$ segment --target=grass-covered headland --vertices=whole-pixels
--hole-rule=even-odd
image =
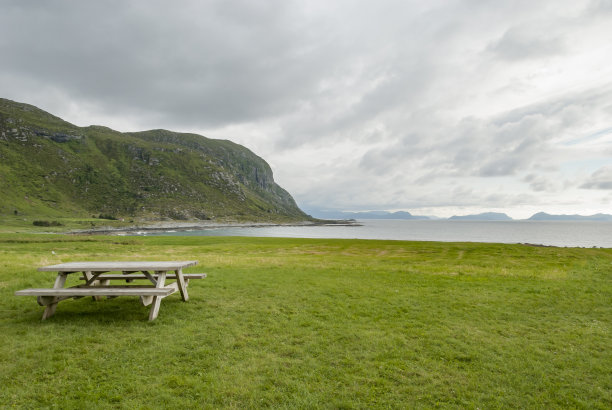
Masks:
[[[95,218],[128,221],[186,220],[293,222],[312,220],[297,207],[290,194],[275,183],[271,167],[262,159],[245,147],[226,140],[211,139],[200,135],[180,133],[164,130],[152,130],[125,134],[102,126],[78,127],[33,106],[0,98],[0,214],[2,220],[9,216],[32,224],[32,220],[43,223],[66,218]]]
[[[482,408],[612,408],[612,249],[572,249],[490,244],[311,239],[188,237],[81,237],[56,235],[0,234],[0,403],[6,407],[101,408],[191,408],[198,407],[377,408],[453,407]],[[197,259],[201,265],[186,272],[207,272],[208,278],[190,283],[190,301],[184,304],[176,294],[163,301],[157,321],[147,322],[148,309],[129,297],[94,302],[89,298],[61,302],[54,317],[41,323],[42,309],[33,298],[12,296],[17,289],[52,286],[54,274],[36,271],[37,266],[79,260],[115,260],[148,260]]]

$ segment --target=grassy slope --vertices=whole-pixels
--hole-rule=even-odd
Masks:
[[[612,249],[543,248],[514,245],[385,241],[186,237],[160,237],[138,238],[45,236],[0,234],[0,403],[23,407],[82,407],[84,403],[97,407],[329,407],[368,408],[374,407],[563,408],[611,408],[612,400]],[[190,301],[184,304],[176,294],[163,302],[158,321],[147,323],[148,308],[141,307],[133,297],[94,302],[89,299],[61,302],[54,318],[41,323],[42,310],[31,297],[13,297],[15,289],[51,286],[52,274],[34,271],[37,266],[66,261],[98,259],[198,259],[201,266],[188,271],[207,271],[209,278],[190,284]]]
[[[271,169],[265,161],[244,147],[229,141],[209,139],[199,135],[178,133],[162,130],[154,130],[135,133],[120,133],[101,126],[77,127],[32,106],[14,102],[0,98],[0,189],[3,194],[0,198],[0,220],[17,215],[32,219],[55,219],[63,217],[88,217],[99,214],[128,217],[187,219],[224,219],[261,221],[292,221],[309,219],[299,209],[289,194],[274,182]]]

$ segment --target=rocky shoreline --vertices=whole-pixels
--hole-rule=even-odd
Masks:
[[[173,221],[156,222],[148,224],[123,227],[103,227],[92,229],[71,231],[66,233],[76,235],[127,235],[136,233],[182,231],[228,228],[244,228],[261,227],[284,226],[296,227],[301,226],[362,226],[356,220],[317,220],[315,221],[310,221],[286,223],[250,222],[230,222],[196,221],[177,222]]]

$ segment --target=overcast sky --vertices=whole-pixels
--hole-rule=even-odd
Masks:
[[[612,0],[442,1],[379,0],[161,1],[0,1],[0,96],[35,105],[79,126],[102,124],[123,132],[159,128],[198,133],[243,144],[272,164],[276,181],[290,192],[303,209],[400,210],[440,216],[495,211],[521,219],[538,211],[588,214],[612,211]]]

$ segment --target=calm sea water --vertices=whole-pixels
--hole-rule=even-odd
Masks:
[[[361,226],[281,226],[220,228],[200,230],[150,233],[146,235],[232,236],[273,237],[308,238],[344,238],[400,240],[466,242],[523,243],[575,247],[601,247],[612,248],[612,222],[554,221],[510,221],[498,222],[480,221],[416,220],[360,220]]]

